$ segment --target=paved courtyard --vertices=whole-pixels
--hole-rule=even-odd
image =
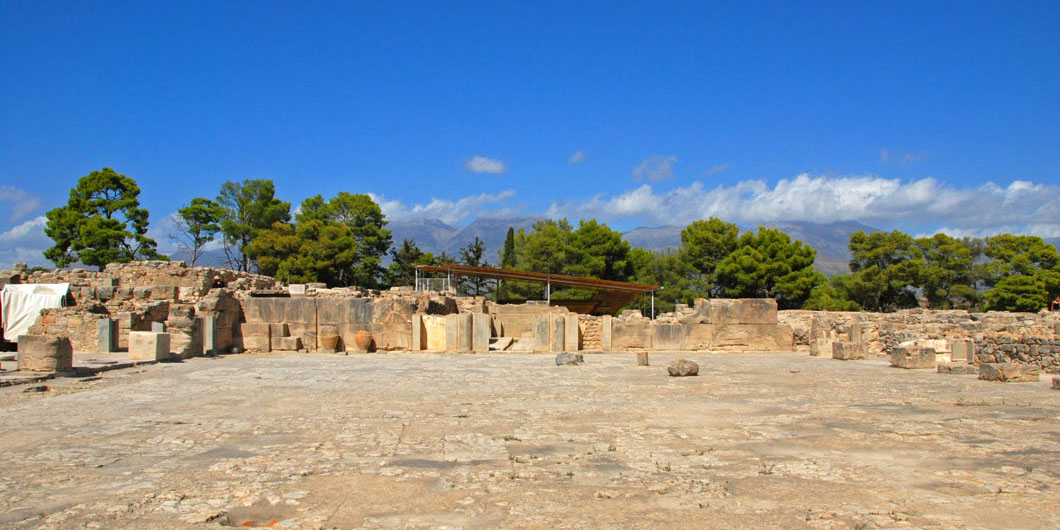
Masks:
[[[26,392],[32,384],[0,389],[0,528],[215,528],[241,525],[317,528],[1059,528],[1060,522],[1060,396],[1048,383],[990,384],[970,376],[890,369],[883,360],[843,362],[797,354],[746,354],[684,355],[700,364],[700,377],[669,378],[664,368],[676,355],[652,354],[650,367],[637,367],[633,354],[586,355],[585,365],[555,367],[552,355],[458,355],[400,354],[347,356],[292,354],[207,358],[106,372],[100,379],[47,381],[48,391]]]

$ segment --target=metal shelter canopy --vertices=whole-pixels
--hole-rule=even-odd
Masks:
[[[442,266],[416,265],[418,271],[494,279],[529,282],[546,285],[550,304],[566,306],[573,311],[583,313],[605,313],[614,314],[637,295],[643,293],[653,293],[661,287],[657,285],[634,283],[555,274],[451,264]],[[585,289],[596,291],[596,295],[590,300],[550,300],[550,292],[553,285]]]

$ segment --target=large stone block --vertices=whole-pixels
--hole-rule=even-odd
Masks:
[[[303,336],[307,332],[318,332],[318,321],[317,300],[313,298],[300,297],[292,298],[283,298],[249,297],[243,300],[243,308],[244,318],[247,323],[287,323],[289,336]],[[321,311],[325,317],[320,320],[319,325],[333,325],[340,330],[344,342],[353,344],[353,333],[343,333],[343,328],[339,326],[349,316],[345,313],[336,308],[337,303],[331,303],[333,299],[320,299]]]
[[[450,352],[456,352],[459,350],[460,322],[458,314],[445,315],[445,351]]]
[[[550,351],[550,341],[551,331],[550,318],[548,314],[539,316],[535,324],[534,333],[534,343],[533,350],[536,354]]]
[[[897,349],[891,356],[891,365],[897,367],[907,369],[935,369],[937,365],[936,360],[936,354],[934,349],[930,348],[904,346]]]
[[[472,316],[472,350],[476,353],[487,353],[489,350],[489,343],[491,336],[491,316],[487,313],[474,313]]]
[[[775,299],[760,299],[696,299],[695,304],[695,314],[682,319],[683,323],[737,324],[777,324],[777,307]]]
[[[623,321],[615,320],[612,323],[612,349],[615,351],[621,351],[633,349],[652,349],[652,335],[651,322],[646,320]]]
[[[170,335],[165,333],[142,331],[133,331],[129,333],[129,348],[128,355],[130,360],[164,360],[170,356]]]
[[[551,350],[554,352],[563,352],[566,348],[566,320],[562,314],[552,315],[551,336]]]
[[[810,339],[810,356],[827,356],[832,350],[832,345],[835,341],[833,339],[823,338]]]
[[[302,349],[302,341],[301,337],[280,337],[272,339],[271,343],[273,351],[296,351]]]
[[[249,337],[261,337],[270,338],[271,336],[272,326],[267,323],[255,323],[247,322],[240,325],[240,330],[241,334],[244,338]]]
[[[779,351],[795,351],[795,346],[794,331],[791,325],[787,324],[778,324],[776,328],[776,339],[775,337],[776,349]]]
[[[291,336],[288,324],[285,321],[280,323],[270,323],[270,337],[274,338],[283,337]]]
[[[111,353],[117,351],[118,347],[118,326],[117,322],[109,318],[102,318],[98,320],[98,349],[99,353]]]
[[[608,351],[612,351],[613,347],[612,330],[612,321],[613,319],[611,315],[603,315],[601,319],[601,328],[602,350],[606,352]]]
[[[242,341],[244,350],[248,352],[260,352],[267,353],[272,351],[270,336],[243,336]]]
[[[52,372],[60,372],[72,369],[72,356],[73,350],[70,338],[53,336],[23,334],[18,337],[18,351],[17,362],[19,371]]]
[[[651,336],[652,345],[652,349],[659,351],[685,351],[692,350],[691,343],[691,333],[693,326],[703,325],[701,324],[679,324],[651,323],[652,337]]]
[[[979,365],[979,379],[987,381],[1014,382],[1035,382],[1039,381],[1039,373],[1035,368],[1018,363],[984,363]]]
[[[952,355],[952,361],[954,362],[975,363],[975,345],[974,341],[963,339],[951,341]]]
[[[840,360],[857,360],[865,358],[864,350],[861,345],[851,342],[845,342],[837,341],[832,344],[833,349],[832,358]]]
[[[565,349],[569,351],[577,351],[581,349],[579,331],[578,314],[574,313],[565,315],[565,336],[564,334]]]
[[[462,313],[457,315],[459,339],[458,352],[468,353],[473,351],[473,315],[470,313]]]
[[[423,315],[419,314],[414,314],[411,319],[412,327],[411,346],[410,351],[418,351],[426,349],[425,330],[423,319]]]
[[[778,348],[776,344],[777,324],[714,324],[714,341],[712,348],[717,350],[740,351],[774,351]]]

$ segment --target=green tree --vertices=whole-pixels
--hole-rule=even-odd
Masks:
[[[217,202],[223,210],[224,214],[221,220],[221,230],[224,235],[225,250],[230,266],[240,271],[251,271],[251,259],[247,252],[248,247],[261,231],[269,229],[277,222],[286,223],[290,218],[290,204],[275,198],[275,188],[272,180],[248,179],[241,182],[226,181],[222,186]]]
[[[941,233],[928,238],[918,238],[915,242],[924,257],[924,267],[921,274],[921,282],[922,292],[932,309],[950,309],[956,307],[972,307],[979,301],[979,293],[973,285],[974,279],[974,258],[969,247],[958,240]]]
[[[482,258],[485,252],[485,244],[477,235],[474,240],[464,247],[460,249],[460,264],[473,267],[490,267],[489,263]],[[461,276],[458,281],[458,288],[460,293],[469,296],[477,296],[489,294],[488,279],[472,276]]]
[[[851,285],[851,298],[865,309],[873,311],[888,311],[917,306],[915,288],[919,286],[924,267],[923,256],[912,237],[899,231],[866,234],[861,230],[850,235],[849,249],[852,256],[850,267],[853,274]]]
[[[336,196],[325,202],[320,195],[308,198],[301,205],[297,220],[301,222],[316,220],[344,225],[349,228],[356,242],[357,252],[357,260],[350,271],[350,281],[355,285],[372,288],[379,287],[385,278],[387,270],[382,267],[382,261],[389,251],[392,241],[391,231],[386,228],[387,222],[381,208],[366,194],[351,194],[347,192],[339,192]]]
[[[594,219],[580,221],[578,228],[571,233],[570,242],[571,251],[570,261],[564,268],[564,274],[616,281],[628,281],[633,274],[633,265],[629,258],[631,247],[623,238],[621,234],[613,230],[605,224],[599,223]]]
[[[737,249],[739,236],[739,227],[734,224],[725,222],[712,216],[709,220],[697,220],[681,231],[681,246],[682,256],[692,267],[698,277],[697,282],[707,287],[707,295],[715,296],[721,293],[722,286],[718,285],[716,279],[716,270],[719,263]]]
[[[695,298],[703,296],[707,286],[698,283],[699,275],[677,250],[669,249],[658,251],[652,251],[641,248],[632,248],[629,255],[634,269],[634,281],[640,283],[660,285],[661,289],[654,293],[654,302],[656,314],[673,311],[677,303],[692,305]],[[634,298],[626,307],[641,310],[643,314],[648,315],[652,305],[652,294],[641,294]]]
[[[388,269],[388,283],[392,286],[411,286],[415,282],[417,265],[434,265],[436,261],[433,254],[424,252],[410,239],[404,239],[399,249],[391,251],[392,261]]]
[[[314,219],[294,225],[282,222],[274,223],[272,228],[260,232],[247,248],[248,255],[257,262],[261,272],[289,283],[323,282],[331,286],[349,285],[349,272],[358,257],[356,244],[350,229],[344,225]]]
[[[815,250],[799,241],[791,241],[790,236],[779,230],[760,227],[757,233],[746,233],[740,237],[736,250],[720,261],[716,267],[717,284],[723,288],[726,295],[732,297],[763,298],[776,298],[780,309],[799,308],[809,296],[811,291],[819,282],[821,276],[813,266],[816,255]]]
[[[987,282],[992,286],[985,294],[988,308],[994,310],[1021,311],[1036,311],[1048,307],[1051,300],[1060,294],[1060,256],[1054,246],[1047,244],[1039,237],[1003,234],[986,238],[984,254],[992,260],[987,264],[992,276]]]
[[[515,248],[515,233],[514,228],[510,226],[507,231],[501,258],[501,268],[514,268],[517,263],[517,258]]]
[[[220,206],[212,200],[204,198],[193,198],[190,204],[178,210],[175,219],[177,233],[170,236],[190,255],[190,263],[193,267],[200,257],[204,246],[211,241],[220,230],[220,222],[224,213]]]
[[[45,232],[56,244],[44,252],[44,256],[58,267],[64,267],[78,261],[89,266],[97,266],[102,270],[107,263],[164,258],[156,252],[157,242],[146,236],[149,212],[139,206],[138,197],[140,190],[134,180],[116,172],[110,168],[105,167],[79,179],[76,187],[70,190],[68,205],[48,211]]]
[[[857,311],[861,309],[856,302],[850,300],[849,289],[853,277],[848,274],[840,274],[826,280],[821,278],[817,285],[812,289],[809,296],[803,305],[803,309],[812,310],[841,311]]]

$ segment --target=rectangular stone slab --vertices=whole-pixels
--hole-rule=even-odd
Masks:
[[[72,356],[73,350],[71,341],[66,337],[23,334],[18,337],[18,351],[17,362],[19,371],[52,372],[72,370]]]
[[[130,360],[164,360],[170,356],[170,335],[166,333],[139,331],[133,331],[129,333],[129,350],[128,355]]]

